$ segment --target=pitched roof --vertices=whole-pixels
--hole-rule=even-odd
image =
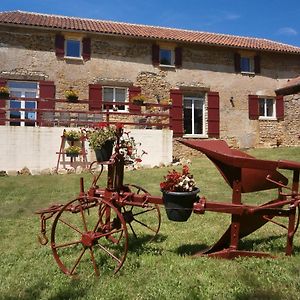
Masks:
[[[300,47],[285,44],[265,39],[212,33],[171,28],[133,24],[118,22],[79,18],[63,16],[17,11],[0,12],[0,25],[7,24],[23,26],[34,26],[40,28],[50,28],[60,30],[71,30],[125,36],[129,36],[133,37],[182,42],[228,47],[250,49],[267,51],[300,54]]]
[[[286,95],[298,93],[300,92],[300,76],[290,79],[288,79],[287,83],[282,87],[276,90],[276,94],[281,95]]]

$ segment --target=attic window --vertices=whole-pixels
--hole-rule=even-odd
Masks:
[[[174,51],[173,51],[170,49],[166,49],[160,48],[160,65],[170,66],[174,65]]]
[[[55,51],[56,55],[59,59],[70,58],[88,60],[91,58],[91,39],[88,37],[80,38],[72,37],[68,37],[61,34],[56,34],[55,41]]]
[[[241,72],[250,73],[254,73],[254,58],[252,57],[241,56],[241,60],[240,62],[241,68]]]
[[[81,40],[77,39],[66,39],[65,44],[65,51],[66,57],[79,58],[81,58]]]

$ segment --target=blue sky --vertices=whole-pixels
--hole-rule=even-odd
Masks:
[[[117,21],[141,24],[162,26],[211,32],[247,36],[270,39],[276,41],[293,45],[300,47],[300,0],[190,0],[180,1],[170,0],[166,1],[158,0],[111,0],[107,1],[95,0],[0,0],[0,11],[19,10],[52,14]]]

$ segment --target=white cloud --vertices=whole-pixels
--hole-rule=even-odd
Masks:
[[[240,18],[240,15],[239,15],[232,13],[227,13],[224,15],[224,19],[227,20],[235,20]]]
[[[294,36],[298,35],[298,32],[294,29],[290,27],[284,27],[280,28],[277,32],[278,34],[283,35],[290,36]]]

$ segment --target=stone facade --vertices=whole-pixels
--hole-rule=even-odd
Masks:
[[[299,55],[267,52],[260,52],[261,62],[261,73],[254,76],[234,72],[234,54],[237,50],[232,48],[163,42],[171,46],[180,46],[183,50],[183,57],[182,68],[165,68],[152,65],[151,50],[153,41],[145,39],[126,38],[76,32],[67,34],[83,38],[87,36],[91,38],[91,59],[86,61],[71,59],[57,58],[55,54],[55,30],[27,29],[19,27],[0,26],[0,78],[6,78],[12,80],[47,80],[54,81],[56,88],[56,98],[64,98],[64,91],[72,87],[79,92],[79,99],[88,99],[88,85],[94,83],[111,86],[141,86],[141,90],[155,102],[170,97],[169,89],[181,89],[185,92],[198,92],[205,93],[209,91],[218,92],[220,97],[220,138],[226,140],[231,146],[244,148],[257,146],[294,145],[299,146],[299,95],[285,97],[285,118],[281,121],[249,120],[248,109],[248,95],[262,95],[275,98],[275,90],[281,86],[286,80],[300,74],[300,62]],[[76,109],[88,109],[88,104],[79,104]],[[174,143],[174,152],[180,152]],[[58,105],[57,109],[65,107],[62,103]]]

